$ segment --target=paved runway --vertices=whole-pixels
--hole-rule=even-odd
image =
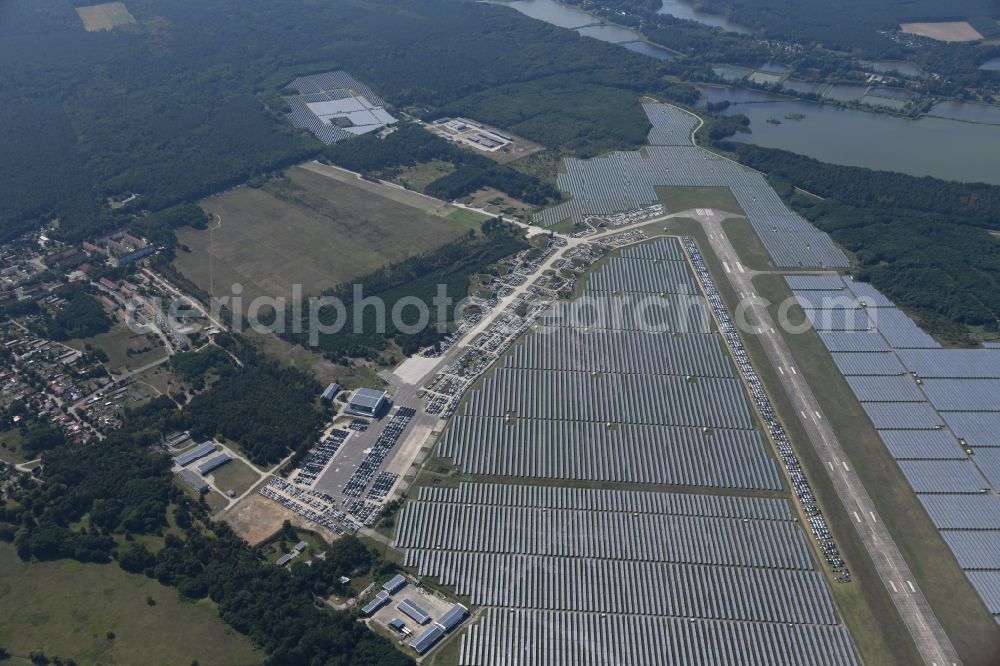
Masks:
[[[744,267],[718,219],[703,217],[702,222],[713,250],[725,269],[725,275],[735,291],[751,303],[746,309],[748,323],[759,327],[759,338],[816,452],[827,465],[827,470],[835,488],[849,515],[854,518],[854,525],[880,576],[911,634],[924,662],[930,666],[951,666],[960,662],[956,651],[917,584],[913,575],[885,526],[861,481],[851,466],[836,435],[823,414],[819,404],[804,377],[795,367],[794,359],[781,333],[777,329],[751,281],[756,272]]]

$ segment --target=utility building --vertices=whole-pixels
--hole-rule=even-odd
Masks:
[[[362,388],[355,391],[345,411],[350,414],[359,416],[376,417],[380,415],[386,408],[389,402],[387,394],[383,391],[365,388]]]

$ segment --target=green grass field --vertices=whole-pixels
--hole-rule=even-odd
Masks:
[[[246,463],[241,460],[234,459],[213,472],[215,484],[222,492],[234,491],[235,495],[239,496],[259,482],[260,478],[259,474]]]
[[[478,212],[457,208],[448,214],[446,219],[464,229],[470,229],[477,230],[488,217]]]
[[[326,289],[368,273],[382,266],[435,248],[462,235],[464,228],[426,210],[402,203],[403,196],[389,187],[329,177],[297,166],[286,171],[286,177],[269,183],[264,189],[239,188],[204,201],[201,206],[216,218],[206,230],[183,229],[178,232],[179,242],[190,250],[180,249],[174,266],[201,289],[218,296],[230,295],[233,283],[243,284],[244,303],[259,295],[291,297],[293,284],[302,285],[303,295],[317,294]]]
[[[20,432],[17,428],[13,428],[0,433],[0,460],[9,464],[17,464],[25,462],[25,458],[20,451],[21,437]]]
[[[90,338],[69,340],[66,345],[83,351],[87,345],[103,351],[108,357],[107,367],[114,373],[118,373],[139,368],[165,357],[167,355],[161,340],[152,334],[136,334],[123,324],[117,323],[107,332]]]
[[[744,215],[743,211],[728,187],[657,187],[656,192],[667,213],[672,214],[696,208],[711,208],[735,214]]]
[[[195,660],[204,665],[237,666],[263,663],[264,654],[254,650],[249,640],[232,630],[219,619],[216,608],[208,601],[193,603],[179,601],[176,591],[142,575],[125,573],[115,564],[82,564],[72,561],[26,563],[19,560],[11,544],[0,544],[0,644],[15,656],[11,663],[27,664],[29,651],[41,650],[50,657],[72,658],[82,665],[99,664],[186,666]],[[147,596],[155,600],[155,605],[148,605]],[[107,638],[107,632],[113,632],[114,639]]]

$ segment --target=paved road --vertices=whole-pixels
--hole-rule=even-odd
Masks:
[[[910,633],[925,663],[931,666],[949,666],[960,663],[958,655],[916,582],[913,575],[881,519],[863,484],[849,463],[841,445],[807,382],[796,368],[792,355],[781,332],[777,329],[752,282],[755,272],[745,268],[718,220],[702,222],[713,250],[725,267],[725,276],[738,294],[743,295],[747,315],[746,320],[760,331],[759,338],[815,450],[826,465],[834,486],[849,515],[854,517],[854,525],[879,574]]]

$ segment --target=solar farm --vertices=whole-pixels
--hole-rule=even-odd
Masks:
[[[537,213],[533,220],[545,228],[568,220],[581,225],[588,216],[607,216],[634,210],[660,203],[656,187],[729,187],[776,265],[783,267],[848,267],[848,260],[827,235],[787,208],[762,175],[693,145],[690,138],[697,119],[684,111],[662,104],[644,104],[644,109],[653,126],[648,137],[648,146],[641,151],[612,153],[589,160],[570,158],[564,160],[565,172],[558,175],[558,188],[572,196],[568,201]]]
[[[853,392],[873,422],[883,442],[995,619],[1000,620],[1000,419],[1000,349],[944,349],[872,286],[836,276],[799,276],[785,278]]]
[[[730,339],[709,323],[718,294],[691,270],[691,254],[676,238],[663,238],[616,252],[590,279],[580,300],[560,305],[469,392],[438,443],[437,456],[453,460],[466,480],[453,487],[424,486],[410,496],[397,521],[396,543],[418,575],[435,578],[483,609],[459,639],[459,663],[465,666],[550,663],[595,664],[659,664],[746,663],[838,665],[859,663],[810,542],[811,537],[835,554],[821,517],[810,504],[811,536],[793,507],[780,468],[756,420],[743,381],[760,388],[729,356]],[[674,327],[679,317],[653,317],[653,327],[641,315],[576,324],[571,314],[586,297],[635,303],[635,296],[699,309],[704,326]],[[782,449],[782,460],[789,469],[798,462]]]
[[[283,97],[291,110],[287,117],[295,127],[307,129],[328,145],[359,135],[379,130],[398,121],[385,110],[385,102],[367,86],[343,71],[336,71],[296,78],[287,88],[297,91],[298,95]]]

